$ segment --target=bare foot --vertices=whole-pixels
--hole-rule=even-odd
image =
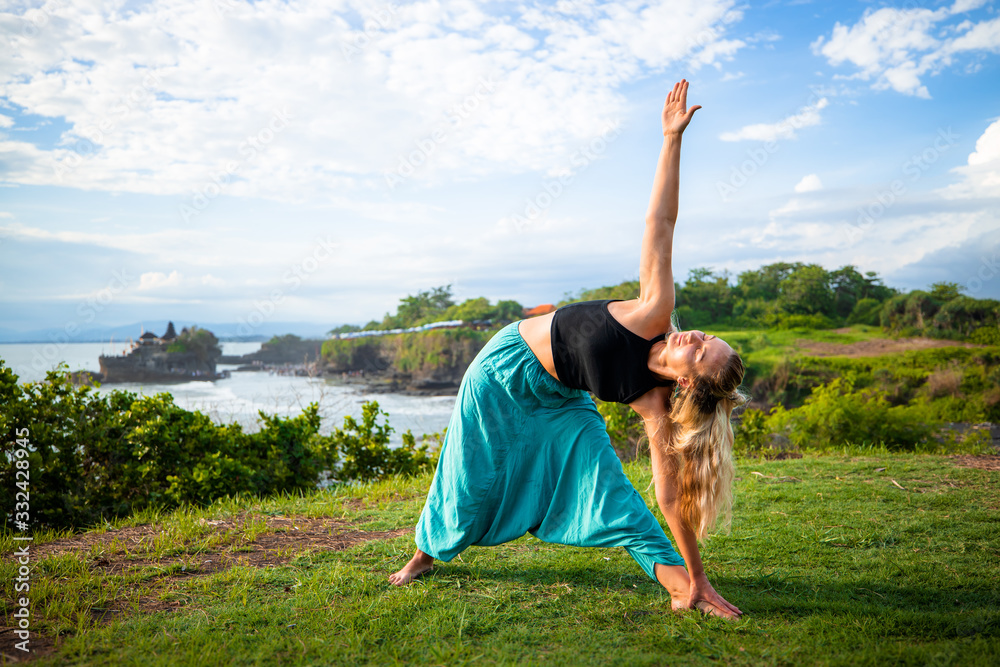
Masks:
[[[397,586],[405,586],[433,568],[433,557],[417,549],[414,555],[408,563],[399,571],[389,576],[390,583]]]

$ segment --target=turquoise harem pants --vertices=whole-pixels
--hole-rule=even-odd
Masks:
[[[625,474],[607,433],[604,421],[587,392],[569,388],[548,374],[518,332],[516,322],[497,333],[480,352],[463,377],[435,475],[415,533],[418,549],[446,563],[471,545],[492,546],[511,541],[529,533],[546,542],[589,547],[624,547],[655,582],[654,564],[684,565],[659,524]]]

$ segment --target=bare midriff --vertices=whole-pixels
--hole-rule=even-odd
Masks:
[[[541,364],[549,374],[558,379],[554,364],[551,341],[551,324],[555,313],[551,313],[520,321],[518,327],[519,333]]]

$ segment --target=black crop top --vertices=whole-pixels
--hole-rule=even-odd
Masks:
[[[648,358],[651,345],[663,339],[664,334],[649,341],[630,331],[613,317],[608,310],[610,300],[579,302],[556,310],[551,323],[551,343],[555,369],[560,381],[572,388],[588,390],[602,400],[628,404],[648,391],[668,383],[648,370]]]

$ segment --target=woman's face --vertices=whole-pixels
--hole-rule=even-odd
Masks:
[[[659,350],[654,349],[654,358],[650,363],[650,369],[657,374],[677,381],[681,386],[686,386],[691,379],[702,376],[714,374],[722,368],[733,352],[731,347],[723,340],[715,336],[706,334],[697,330],[670,333],[662,344]]]

